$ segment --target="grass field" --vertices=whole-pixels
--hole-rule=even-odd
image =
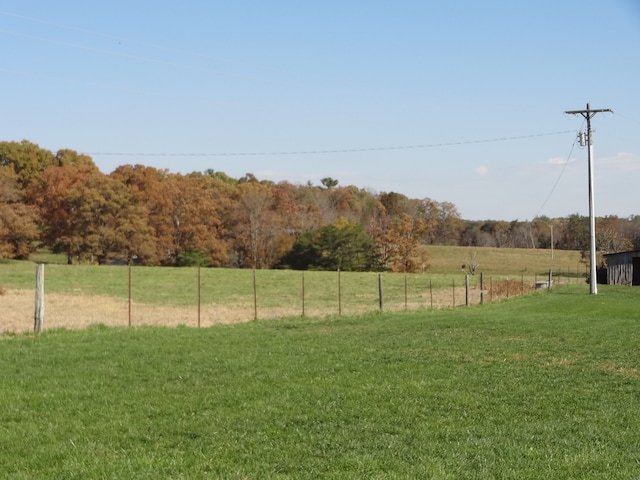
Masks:
[[[65,258],[47,254],[38,254],[33,260],[46,262],[45,275],[46,309],[45,328],[79,328],[98,323],[112,326],[143,325],[190,326],[240,322],[254,319],[302,315],[309,317],[364,314],[380,310],[378,273],[299,272],[278,270],[260,270],[255,273],[255,297],[254,292],[254,274],[251,270],[228,269],[201,269],[199,284],[197,268],[133,267],[131,275],[131,306],[128,301],[129,295],[128,268],[120,266],[67,265],[57,263]],[[477,249],[458,247],[432,247],[431,268],[423,274],[383,274],[383,311],[397,311],[458,306],[466,303],[465,280],[461,265],[475,252],[480,270],[485,273],[485,300],[493,301],[530,291],[536,279],[547,279],[549,270],[554,270],[555,285],[584,283],[584,265],[579,263],[579,253],[563,251],[556,252],[552,261],[549,251],[528,249]],[[0,331],[21,332],[33,328],[35,269],[34,262],[0,261],[0,285],[5,292],[0,298]],[[470,279],[470,304],[480,303],[480,274]]]
[[[640,288],[603,286],[597,296],[588,295],[583,286],[572,285],[479,307],[321,319],[284,319],[205,328],[107,328],[99,326],[81,330],[51,330],[39,335],[0,336],[0,477],[13,479],[174,478],[283,478],[566,479],[640,479],[640,371],[638,313]]]

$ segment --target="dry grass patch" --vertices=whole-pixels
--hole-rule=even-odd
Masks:
[[[624,367],[616,364],[612,362],[609,362],[602,367],[605,372],[612,373],[619,376],[629,379],[640,380],[640,370],[636,368],[630,367]]]
[[[129,305],[127,300],[105,296],[79,296],[54,293],[46,294],[44,329],[61,328],[80,329],[99,324],[116,327],[125,327],[129,325]],[[9,290],[0,299],[0,332],[25,332],[33,329],[35,296],[31,290]],[[131,303],[131,326],[177,326],[181,325],[198,326],[198,313],[197,306],[189,307],[155,306]],[[253,320],[253,310],[245,307],[231,308],[227,306],[208,305],[201,308],[200,317],[202,326],[236,323]]]
[[[104,295],[91,295],[80,291],[74,294],[52,292],[46,293],[44,329],[58,328],[79,329],[98,324],[116,327],[137,326],[158,326],[173,327],[182,325],[196,327],[205,327],[221,324],[231,324],[255,320],[256,310],[251,300],[241,303],[236,301],[204,304],[198,309],[197,304],[181,306],[132,302],[130,307],[128,300],[120,297]],[[341,315],[346,316],[374,313],[380,310],[378,299],[374,295],[364,301],[357,296],[344,294],[339,305],[337,297],[334,302],[307,300],[303,313],[302,302],[292,302],[290,297],[284,297],[281,304],[264,306],[258,300],[257,319],[267,319],[302,316],[313,318],[323,318]],[[461,307],[466,304],[467,296],[464,285],[453,285],[448,288],[428,289],[404,298],[402,294],[389,295],[383,305],[383,312]],[[35,294],[32,290],[8,290],[0,290],[0,332],[24,332],[33,330]],[[504,280],[485,285],[484,302],[491,302],[533,291],[532,285],[514,280]],[[479,285],[471,285],[468,294],[470,306],[481,304],[481,290]]]

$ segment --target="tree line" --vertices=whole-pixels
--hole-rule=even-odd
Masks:
[[[323,178],[320,185],[259,180],[252,173],[236,179],[214,169],[184,174],[142,165],[122,165],[109,174],[102,173],[89,156],[65,148],[54,153],[24,139],[20,142],[0,142],[0,258],[26,259],[36,249],[44,247],[66,255],[68,262],[89,262],[103,264],[117,260],[144,265],[202,265],[227,267],[413,271],[429,267],[428,245],[447,245],[566,249],[587,251],[589,239],[588,219],[577,214],[562,218],[539,217],[531,221],[464,221],[453,203],[436,201],[429,198],[413,199],[396,192],[373,192],[353,186],[340,186],[337,179]],[[598,246],[602,253],[640,248],[640,215],[626,219],[609,216],[597,218]]]

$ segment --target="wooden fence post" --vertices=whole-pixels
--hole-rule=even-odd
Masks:
[[[382,275],[383,274],[379,273],[378,278],[379,302],[379,308],[381,312],[383,311],[384,307],[384,299],[383,282]]]
[[[432,279],[430,276],[429,283],[430,301],[430,306],[433,310],[433,290],[432,283]]]
[[[491,302],[495,301],[494,300],[494,298],[493,293],[494,295],[493,286],[493,278],[491,275],[490,280],[490,285],[489,294]]]
[[[470,306],[470,301],[469,290],[470,284],[469,280],[469,276],[467,273],[465,276],[465,304],[467,307]]]
[[[484,303],[484,275],[482,271],[480,274],[480,302],[482,306]]]
[[[36,290],[35,303],[34,326],[34,332],[39,333],[43,327],[44,323],[45,310],[44,293],[44,263],[38,263],[36,267]]]
[[[455,303],[455,279],[453,279],[452,282],[452,300],[453,306],[455,309],[456,304]]]

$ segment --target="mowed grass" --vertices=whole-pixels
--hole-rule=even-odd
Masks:
[[[503,302],[468,308],[347,317],[318,320],[295,318],[202,328],[108,328],[98,326],[82,330],[50,330],[38,336],[6,336],[0,340],[0,470],[4,478],[143,478],[297,478],[553,479],[640,478],[640,371],[638,311],[640,288],[602,286],[597,296],[587,295],[583,286],[567,286]]]

